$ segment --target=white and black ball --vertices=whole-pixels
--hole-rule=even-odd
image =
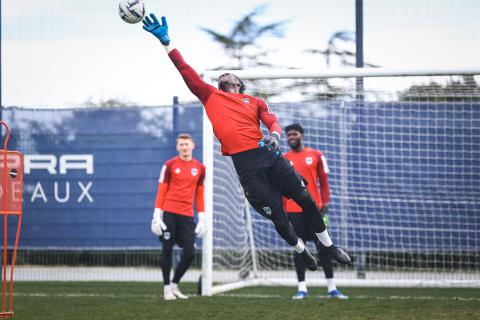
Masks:
[[[119,4],[119,16],[126,22],[132,24],[140,22],[143,18],[145,14],[145,8],[144,4],[142,0],[122,0]]]

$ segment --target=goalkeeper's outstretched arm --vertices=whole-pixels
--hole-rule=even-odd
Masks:
[[[213,91],[217,90],[217,89],[203,81],[194,69],[186,63],[180,53],[172,44],[168,34],[168,26],[166,17],[161,17],[161,24],[153,13],[147,16],[143,19],[143,28],[159,39],[166,50],[170,58],[180,73],[191,92],[203,103],[204,105]]]

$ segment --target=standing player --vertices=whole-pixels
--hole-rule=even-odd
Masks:
[[[315,202],[291,165],[280,155],[279,142],[281,134],[281,128],[276,117],[263,100],[244,94],[246,87],[238,77],[232,74],[224,74],[219,77],[218,89],[204,82],[198,75],[193,68],[186,63],[180,53],[170,42],[166,18],[162,16],[162,24],[158,21],[153,13],[143,19],[144,29],[159,39],[190,90],[203,104],[208,117],[212,124],[214,133],[222,147],[222,155],[231,156],[246,197],[250,203],[259,213],[273,222],[276,230],[282,238],[300,254],[305,265],[310,270],[316,270],[317,264],[315,259],[295,233],[282,207],[282,195],[293,200],[301,206],[305,217],[330,255],[340,263],[346,264],[350,263],[350,257],[342,250],[334,245],[326,229]],[[268,136],[263,137],[259,127],[261,120],[271,132]]]
[[[285,154],[285,158],[290,162],[301,176],[306,180],[308,189],[315,201],[322,214],[325,225],[328,226],[328,218],[327,211],[328,207],[330,190],[329,191],[328,176],[329,172],[325,156],[322,152],[305,146],[303,142],[304,129],[301,125],[296,123],[288,126],[285,129],[287,140],[291,150]],[[343,294],[335,287],[331,257],[323,251],[323,247],[315,236],[313,231],[303,217],[302,210],[294,201],[288,199],[284,199],[284,208],[287,213],[297,235],[305,242],[310,240],[315,242],[319,258],[319,262],[322,267],[326,277],[328,286],[328,296],[343,299],[349,298]],[[295,253],[294,260],[298,281],[298,292],[291,298],[296,299],[303,299],[308,297],[308,293],[305,278],[305,267],[300,256]],[[318,182],[320,182],[320,191],[319,193]]]
[[[193,260],[195,252],[195,234],[202,238],[206,232],[206,225],[204,221],[204,191],[203,182],[205,175],[205,166],[192,157],[192,152],[195,146],[192,138],[189,134],[183,133],[178,136],[176,146],[179,155],[165,162],[161,170],[153,217],[151,224],[151,231],[161,239],[163,245],[162,270],[164,282],[164,300],[187,299],[188,297],[180,292],[178,284]],[[183,255],[175,270],[173,279],[170,284],[170,275],[172,263],[172,252],[175,242],[183,249]],[[198,214],[198,222],[195,229],[193,205],[195,197]]]

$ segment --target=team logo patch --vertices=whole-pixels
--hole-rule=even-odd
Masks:
[[[163,237],[165,240],[169,240],[171,237],[171,236],[170,232],[166,231],[168,232],[164,232]]]
[[[196,176],[198,173],[198,169],[196,168],[192,168],[191,171],[192,176]]]
[[[271,207],[264,207],[262,208],[265,213],[270,216],[272,213],[271,209],[269,208]]]
[[[179,174],[181,172],[180,168],[176,168],[174,172],[177,174]]]
[[[243,97],[242,102],[249,104],[250,103],[250,99],[248,98],[244,98]]]
[[[311,157],[307,157],[306,156],[305,161],[307,165],[311,165],[313,162],[313,158]]]

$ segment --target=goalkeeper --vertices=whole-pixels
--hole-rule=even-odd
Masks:
[[[143,19],[144,29],[159,39],[190,90],[203,104],[207,115],[212,124],[214,133],[221,144],[221,150],[223,155],[232,157],[233,163],[246,196],[251,205],[262,215],[272,221],[278,234],[300,255],[305,266],[310,270],[317,270],[317,264],[315,259],[297,236],[282,207],[282,195],[293,200],[301,207],[305,218],[311,226],[319,240],[326,248],[327,252],[338,262],[344,264],[350,263],[350,257],[342,250],[333,244],[314,200],[292,166],[281,156],[279,142],[282,131],[276,117],[263,100],[245,94],[245,85],[237,76],[227,73],[220,76],[218,80],[218,89],[202,80],[192,67],[185,62],[179,51],[175,49],[169,38],[166,18],[162,17],[161,24],[153,13]],[[260,120],[269,130],[270,134],[263,138],[260,128]]]
[[[305,147],[303,142],[304,130],[301,125],[296,123],[290,125],[285,128],[286,137],[291,150],[285,154],[285,158],[289,161],[298,172],[307,182],[307,187],[321,212],[325,225],[328,226],[328,217],[327,212],[330,195],[328,180],[328,175],[329,171],[326,159],[322,152],[309,147]],[[315,236],[309,225],[306,222],[302,213],[302,208],[298,206],[295,202],[284,198],[284,208],[287,213],[296,233],[304,242],[309,241],[314,241],[318,252],[318,260],[324,271],[328,286],[328,296],[341,299],[347,299],[348,297],[342,294],[335,286],[332,262],[330,256],[324,252],[324,248]],[[291,298],[296,299],[303,299],[308,297],[308,293],[305,278],[305,267],[300,257],[295,253],[294,261],[298,282],[298,292]],[[318,182],[320,182],[320,191],[319,193]]]
[[[151,230],[162,242],[162,260],[161,264],[164,282],[164,300],[187,299],[186,295],[182,294],[178,287],[179,282],[188,269],[194,258],[195,250],[195,234],[202,238],[206,232],[206,226],[204,220],[204,191],[203,182],[205,175],[205,166],[192,156],[194,145],[192,137],[184,132],[177,137],[176,147],[179,155],[165,162],[161,170],[153,217],[151,224]],[[175,270],[171,284],[170,277],[172,262],[172,252],[175,242],[183,249],[183,255]],[[195,229],[193,205],[195,197],[198,213],[198,222]]]

